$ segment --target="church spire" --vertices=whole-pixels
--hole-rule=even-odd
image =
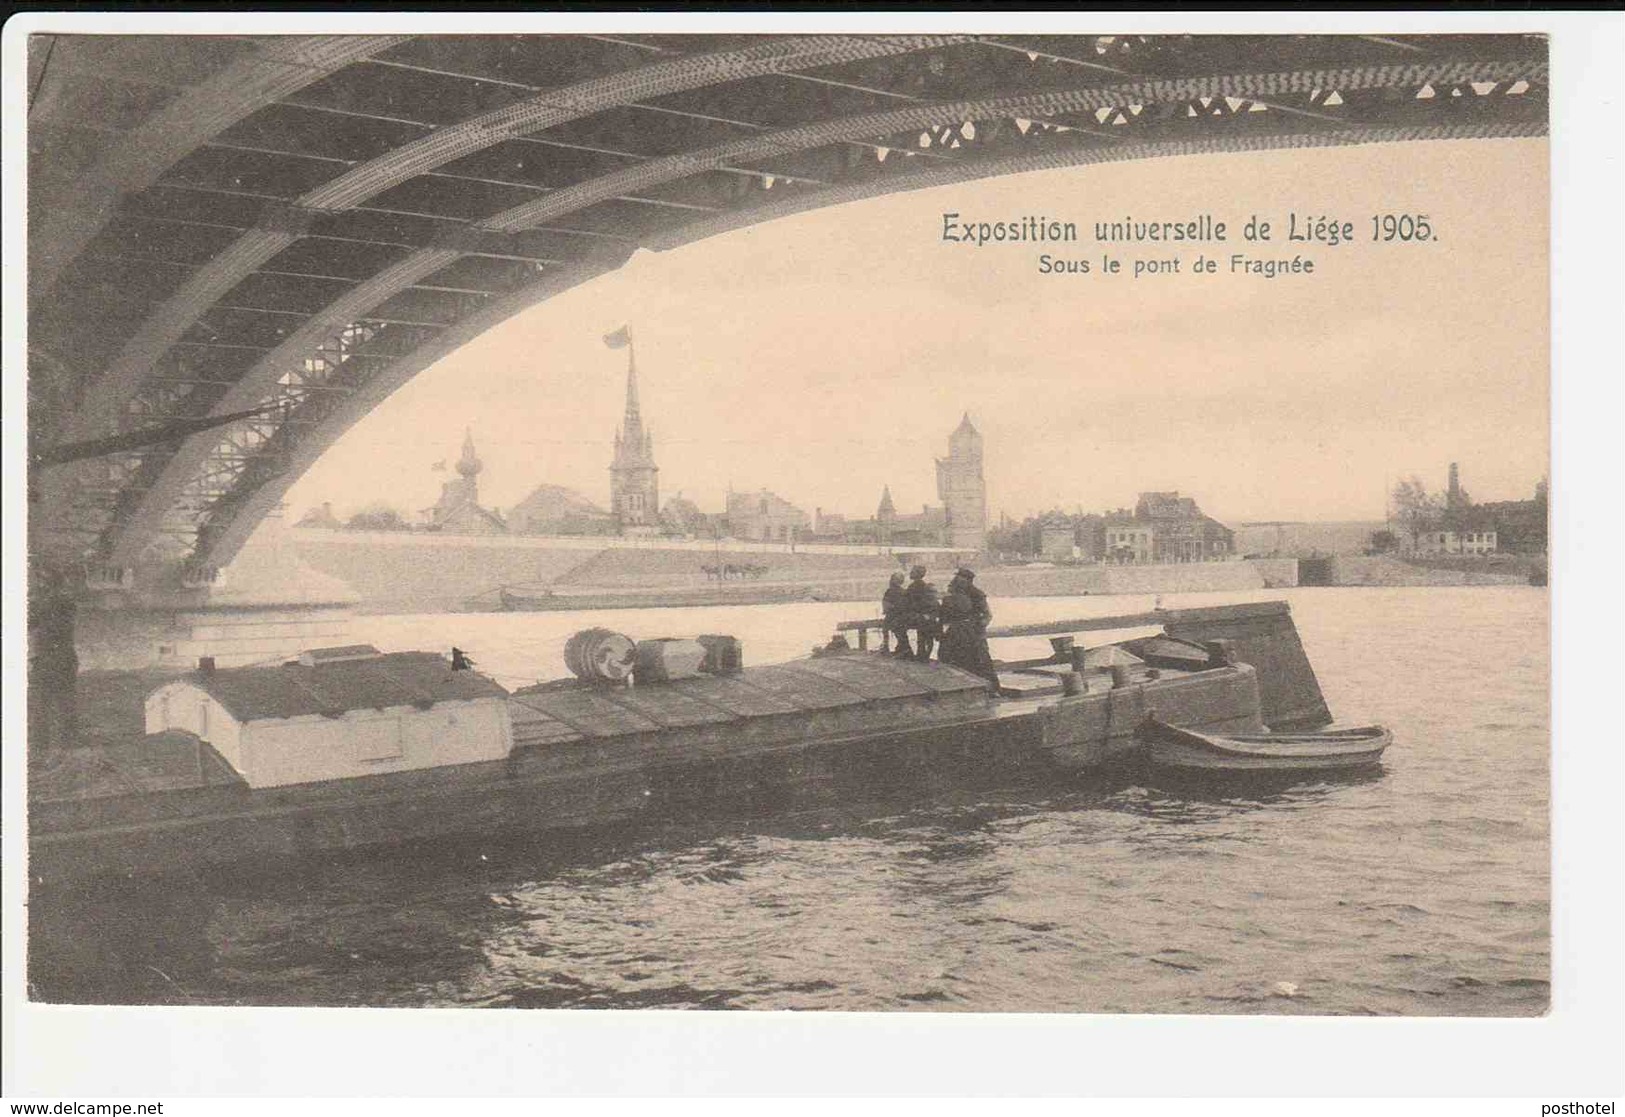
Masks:
[[[627,377],[625,413],[626,424],[629,429],[636,425],[641,426],[641,418],[637,384],[637,373],[635,357],[635,349],[629,338],[628,345],[629,363]]]
[[[632,459],[645,460],[652,464],[653,447],[651,433],[645,427],[642,419],[638,391],[635,356],[629,359],[627,378],[625,412],[622,426],[617,436],[617,457],[623,453]]]
[[[477,456],[470,428],[465,428],[465,437],[460,457],[456,467],[458,473],[467,478],[472,478],[479,473],[482,468],[482,463]]]
[[[639,399],[636,362],[630,327],[625,326],[605,337],[605,342],[612,348],[628,348],[629,354],[623,422],[615,437],[614,454],[611,464],[611,505],[623,535],[655,531],[659,509],[657,467],[654,460],[652,432],[644,426]]]

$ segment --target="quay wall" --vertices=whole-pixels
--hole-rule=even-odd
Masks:
[[[1420,565],[1387,555],[1362,556],[1340,555],[1330,559],[1330,584],[1338,586],[1449,586],[1527,584],[1528,572],[1497,571],[1486,569],[1442,568]]]
[[[594,547],[595,540],[571,539],[566,546],[531,537],[495,538],[295,530],[288,533],[301,561],[344,582],[359,600],[357,612],[366,614],[493,610],[499,607],[497,592],[503,586],[555,587],[562,592],[626,592],[718,586],[701,567],[727,563],[765,567],[758,578],[727,581],[728,588],[796,585],[820,600],[878,601],[888,575],[917,557],[928,565],[939,588],[945,585],[955,564],[951,553],[888,553],[870,548],[808,549],[752,544],[699,547],[691,544]],[[993,567],[979,564],[978,584],[989,594],[1005,596],[1054,596],[1250,590],[1296,582],[1291,560],[1270,560],[1268,577],[1257,561],[1135,566]]]
[[[1546,571],[1548,560],[1545,553],[1496,553],[1487,555],[1463,555],[1407,556],[1402,560],[1411,566],[1425,569],[1508,575],[1524,582],[1531,574]]]
[[[1235,533],[1234,545],[1237,553],[1245,555],[1263,554],[1284,556],[1289,558],[1301,556],[1362,555],[1370,545],[1372,534],[1385,529],[1384,521],[1367,521],[1230,523]]]
[[[882,554],[834,554],[801,552],[759,553],[724,550],[703,552],[605,549],[570,571],[555,584],[562,586],[601,588],[638,588],[653,585],[690,588],[717,584],[702,567],[723,564],[748,565],[766,569],[746,582],[816,582],[823,579],[884,578],[903,567],[896,557]]]
[[[1226,562],[1153,565],[1093,565],[1045,567],[991,567],[978,574],[977,584],[992,596],[1068,596],[1088,594],[1131,594],[1227,591],[1261,589],[1267,583],[1251,561]]]
[[[1298,560],[1293,557],[1278,557],[1247,560],[1261,575],[1264,588],[1287,588],[1296,587],[1299,583],[1299,573]]]
[[[295,531],[293,545],[305,563],[344,582],[359,599],[357,612],[365,614],[439,612],[498,607],[496,592],[503,585],[548,585],[591,558],[597,551],[496,546],[485,540],[442,537],[430,540],[404,536],[398,539],[352,538],[340,533]]]
[[[357,612],[370,614],[497,610],[500,587],[552,587],[575,592],[700,588],[719,585],[702,568],[727,564],[765,568],[757,578],[728,580],[729,588],[786,583],[803,585],[825,597],[853,592],[877,596],[890,572],[900,569],[900,557],[871,549],[807,550],[752,544],[725,545],[603,546],[603,540],[543,540],[532,537],[495,538],[303,530],[289,533],[302,561],[343,581],[360,600]]]

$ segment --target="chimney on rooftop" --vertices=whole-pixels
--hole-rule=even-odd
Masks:
[[[213,673],[216,668],[216,660],[214,656],[201,656],[198,661],[198,668],[200,672],[207,674]]]

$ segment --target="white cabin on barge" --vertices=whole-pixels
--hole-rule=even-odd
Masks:
[[[187,731],[207,741],[254,789],[502,759],[513,747],[507,692],[490,678],[471,670],[454,670],[448,660],[432,652],[383,653],[368,644],[313,650],[281,666],[203,669],[154,689],[145,700],[146,732]]]

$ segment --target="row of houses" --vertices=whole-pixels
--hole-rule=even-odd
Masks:
[[[1492,554],[1498,551],[1498,532],[1492,526],[1475,530],[1445,530],[1423,531],[1416,536],[1412,549],[1415,554],[1427,556],[1461,554]]]
[[[1142,492],[1133,510],[1121,508],[1109,513],[1071,516],[1053,511],[1038,521],[1035,544],[1019,549],[1034,550],[1046,560],[1100,562],[1118,564],[1181,563],[1225,560],[1235,552],[1235,532],[1201,511],[1195,499],[1175,492]]]
[[[1547,483],[1543,480],[1536,485],[1533,498],[1526,500],[1474,503],[1461,486],[1458,463],[1450,463],[1442,508],[1433,511],[1417,510],[1412,513],[1409,548],[1412,553],[1425,556],[1448,555],[1481,555],[1501,552],[1540,553],[1545,551],[1547,543],[1548,504]]]

